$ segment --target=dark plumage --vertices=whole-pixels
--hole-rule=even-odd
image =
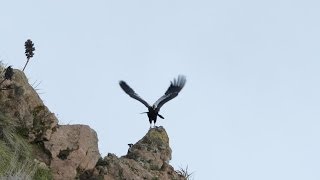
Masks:
[[[11,80],[14,73],[12,67],[10,66],[8,66],[5,71],[5,75],[4,76],[5,80]]]
[[[186,82],[186,80],[185,76],[179,74],[178,78],[173,80],[164,95],[161,97],[151,106],[136,93],[134,91],[125,81],[120,81],[119,84],[122,89],[131,97],[139,101],[143,104],[148,108],[148,112],[143,112],[147,114],[149,119],[150,125],[151,127],[152,122],[156,123],[157,119],[157,115],[158,116],[163,119],[165,118],[159,114],[160,108],[167,102],[176,97],[181,90],[184,86]]]

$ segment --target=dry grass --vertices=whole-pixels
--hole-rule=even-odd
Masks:
[[[192,172],[190,173],[188,169],[188,166],[186,166],[186,168],[179,167],[181,168],[178,170],[177,171],[178,174],[183,176],[184,177],[188,180],[190,180],[194,178],[192,177],[194,172]]]
[[[0,155],[1,159],[0,164],[0,180],[24,180],[41,179],[34,175],[41,175],[43,178],[43,173],[41,173],[42,170],[38,168],[38,163],[35,162],[32,153],[32,149],[30,144],[21,136],[19,134],[16,130],[16,124],[12,121],[1,114],[0,115]],[[44,179],[53,179],[48,175],[49,178]]]

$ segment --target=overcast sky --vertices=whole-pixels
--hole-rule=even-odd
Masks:
[[[100,153],[104,156],[108,153],[115,153],[118,157],[126,154],[129,143],[135,143],[145,135],[149,128],[148,116],[139,114],[147,110],[145,106],[126,95],[118,85],[119,80],[124,80],[142,97],[152,105],[167,89],[171,80],[181,74],[187,77],[186,85],[177,98],[165,104],[161,110],[164,120],[158,120],[157,125],[164,127],[168,133],[173,154],[171,164],[176,168],[189,166],[189,172],[194,172],[194,179],[233,180],[302,180],[320,180],[320,174],[320,110],[320,70],[320,3],[315,0],[293,1],[288,0],[250,1],[171,0],[153,1],[148,0],[96,1],[63,0],[51,1],[18,1],[13,0],[2,2],[0,8],[0,59],[6,64],[21,70],[25,62],[24,43],[29,37],[34,42],[36,51],[25,72],[31,84],[36,85],[41,97],[50,110],[56,114],[61,124],[86,124],[96,130],[99,140]]]

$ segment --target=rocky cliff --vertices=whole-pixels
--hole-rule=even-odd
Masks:
[[[105,157],[100,159],[94,169],[84,172],[80,177],[80,179],[93,179],[116,180],[120,179],[133,180],[142,180],[147,179],[154,180],[158,179],[169,180],[181,180],[186,178],[181,175],[174,170],[172,166],[169,165],[169,160],[171,160],[171,149],[169,146],[169,139],[167,133],[163,127],[157,127],[149,130],[147,134],[140,140],[135,144],[129,146],[128,150],[127,155],[123,156],[119,158],[113,154],[109,154]]]
[[[48,169],[52,176],[45,177],[48,179],[102,179],[106,180],[119,179],[135,180],[144,179],[185,179],[185,177],[175,171],[169,164],[171,157],[171,149],[169,145],[169,138],[164,128],[160,127],[150,129],[146,135],[135,144],[130,145],[128,152],[125,156],[118,157],[113,154],[109,154],[103,158],[100,155],[98,148],[98,140],[96,132],[87,125],[59,125],[56,117],[43,103],[37,93],[29,83],[24,73],[18,70],[14,70],[14,74],[12,80],[7,80],[1,84],[0,99],[0,115],[5,118],[0,118],[0,157],[4,155],[2,150],[1,142],[12,148],[12,144],[7,145],[10,138],[7,132],[7,136],[4,135],[8,126],[13,126],[18,135],[22,137],[32,146],[31,156],[40,167]],[[9,176],[1,174],[1,169],[6,166],[0,163],[0,180],[4,176]],[[45,179],[43,175],[41,179]]]

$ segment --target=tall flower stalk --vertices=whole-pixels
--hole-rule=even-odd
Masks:
[[[34,46],[33,42],[29,39],[25,42],[25,54],[27,58],[27,61],[25,65],[24,66],[22,71],[24,71],[26,67],[29,62],[30,58],[32,58],[34,54],[35,49]]]

